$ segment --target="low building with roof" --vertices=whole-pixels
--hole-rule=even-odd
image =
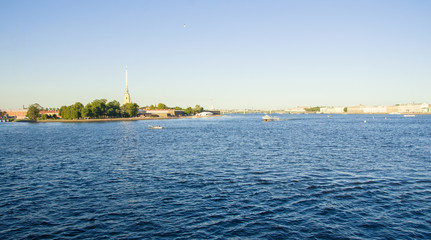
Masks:
[[[140,114],[141,112],[141,116],[148,116],[148,113],[150,116],[167,117],[180,117],[185,115],[183,110],[167,109],[141,109]]]
[[[58,117],[62,117],[60,116],[59,115],[59,110],[42,110],[44,111],[40,111],[39,114],[45,114],[51,116],[56,115]]]

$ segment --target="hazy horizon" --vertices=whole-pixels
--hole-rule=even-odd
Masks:
[[[79,102],[86,104],[96,99],[116,100],[122,103],[125,86],[125,67],[128,66],[129,91],[132,101],[144,106],[161,102],[169,106],[187,107],[199,104],[205,108],[230,109],[283,109],[296,106],[325,106],[388,105],[416,102],[431,102],[429,91],[431,87],[431,1],[339,1],[166,1],[0,1],[0,76],[1,82],[0,109],[16,109],[36,103],[46,107],[58,107]]]

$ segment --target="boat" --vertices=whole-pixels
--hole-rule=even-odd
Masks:
[[[263,121],[277,121],[280,119],[277,117],[273,117],[269,115],[266,115],[262,117]]]
[[[197,114],[196,115],[196,116],[200,116],[200,117],[204,116],[208,116],[215,115],[211,112],[202,112]]]
[[[404,115],[404,117],[415,117],[416,115],[411,114],[408,114]]]
[[[163,129],[163,127],[161,126],[151,126],[151,125],[147,128],[152,129]]]

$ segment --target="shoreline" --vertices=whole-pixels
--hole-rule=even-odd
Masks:
[[[160,120],[181,119],[199,118],[216,117],[220,117],[224,115],[213,115],[211,116],[193,116],[173,117],[167,117],[147,118],[140,117],[128,118],[117,118],[97,119],[77,119],[65,120],[59,119],[51,120],[53,119],[47,120],[39,120],[36,122],[41,123],[52,123],[56,122],[67,123],[78,123],[99,122],[105,122],[126,121],[130,121],[151,120]]]
[[[401,113],[397,114],[385,113],[288,113],[278,112],[274,112],[270,114],[279,114],[296,115],[390,115],[394,116],[413,115],[431,115],[431,111],[430,113]],[[239,112],[237,113],[224,113],[227,114],[244,114]],[[262,112],[262,115],[263,114],[269,114],[269,113]],[[255,112],[257,113],[261,113],[261,112]],[[252,114],[250,113],[245,113],[248,114]]]

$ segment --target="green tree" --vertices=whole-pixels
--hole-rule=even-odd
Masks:
[[[76,102],[74,105],[70,106],[70,118],[74,119],[78,119],[82,117],[82,113],[84,108],[83,104],[79,102]]]
[[[125,103],[121,108],[124,117],[136,117],[138,112],[139,106],[135,103]]]
[[[106,104],[107,100],[105,99],[96,99],[91,103],[92,105],[92,110],[91,108],[94,117],[99,118],[106,116]]]
[[[343,112],[347,112],[348,110],[348,108],[346,106],[343,110],[345,111]]]
[[[112,118],[113,117],[120,117],[121,115],[121,110],[120,103],[118,101],[114,100],[106,104],[106,110],[107,116]]]
[[[184,112],[185,114],[189,115],[193,115],[193,109],[190,107],[189,107],[185,109]]]
[[[89,103],[84,107],[82,114],[82,117],[86,118],[90,118],[94,117],[93,113],[92,112],[92,105],[93,104]]]
[[[67,107],[68,106],[62,106],[59,110],[59,114],[62,118],[67,119],[66,112],[67,110],[68,112]]]
[[[48,115],[46,114],[41,114],[39,118],[37,119],[43,120],[47,120],[48,119]]]
[[[201,105],[196,105],[194,109],[193,110],[194,115],[195,113],[199,113],[204,111],[203,107],[199,106]]]
[[[27,111],[26,117],[30,119],[31,120],[32,120],[36,121],[42,108],[39,104],[35,103],[35,104],[30,105]]]
[[[162,103],[160,103],[157,105],[157,109],[168,109],[170,108],[166,105]]]
[[[306,112],[319,112],[320,111],[320,107],[314,107],[310,108],[306,108],[306,110],[305,108]]]
[[[64,119],[71,119],[76,118],[76,114],[74,108],[73,110],[73,105],[69,106],[63,106],[61,107],[59,112],[60,116]]]
[[[84,111],[84,107],[82,103],[78,102],[75,103],[75,104],[68,106],[62,106],[59,111],[59,115],[64,119],[78,119],[82,117]]]

